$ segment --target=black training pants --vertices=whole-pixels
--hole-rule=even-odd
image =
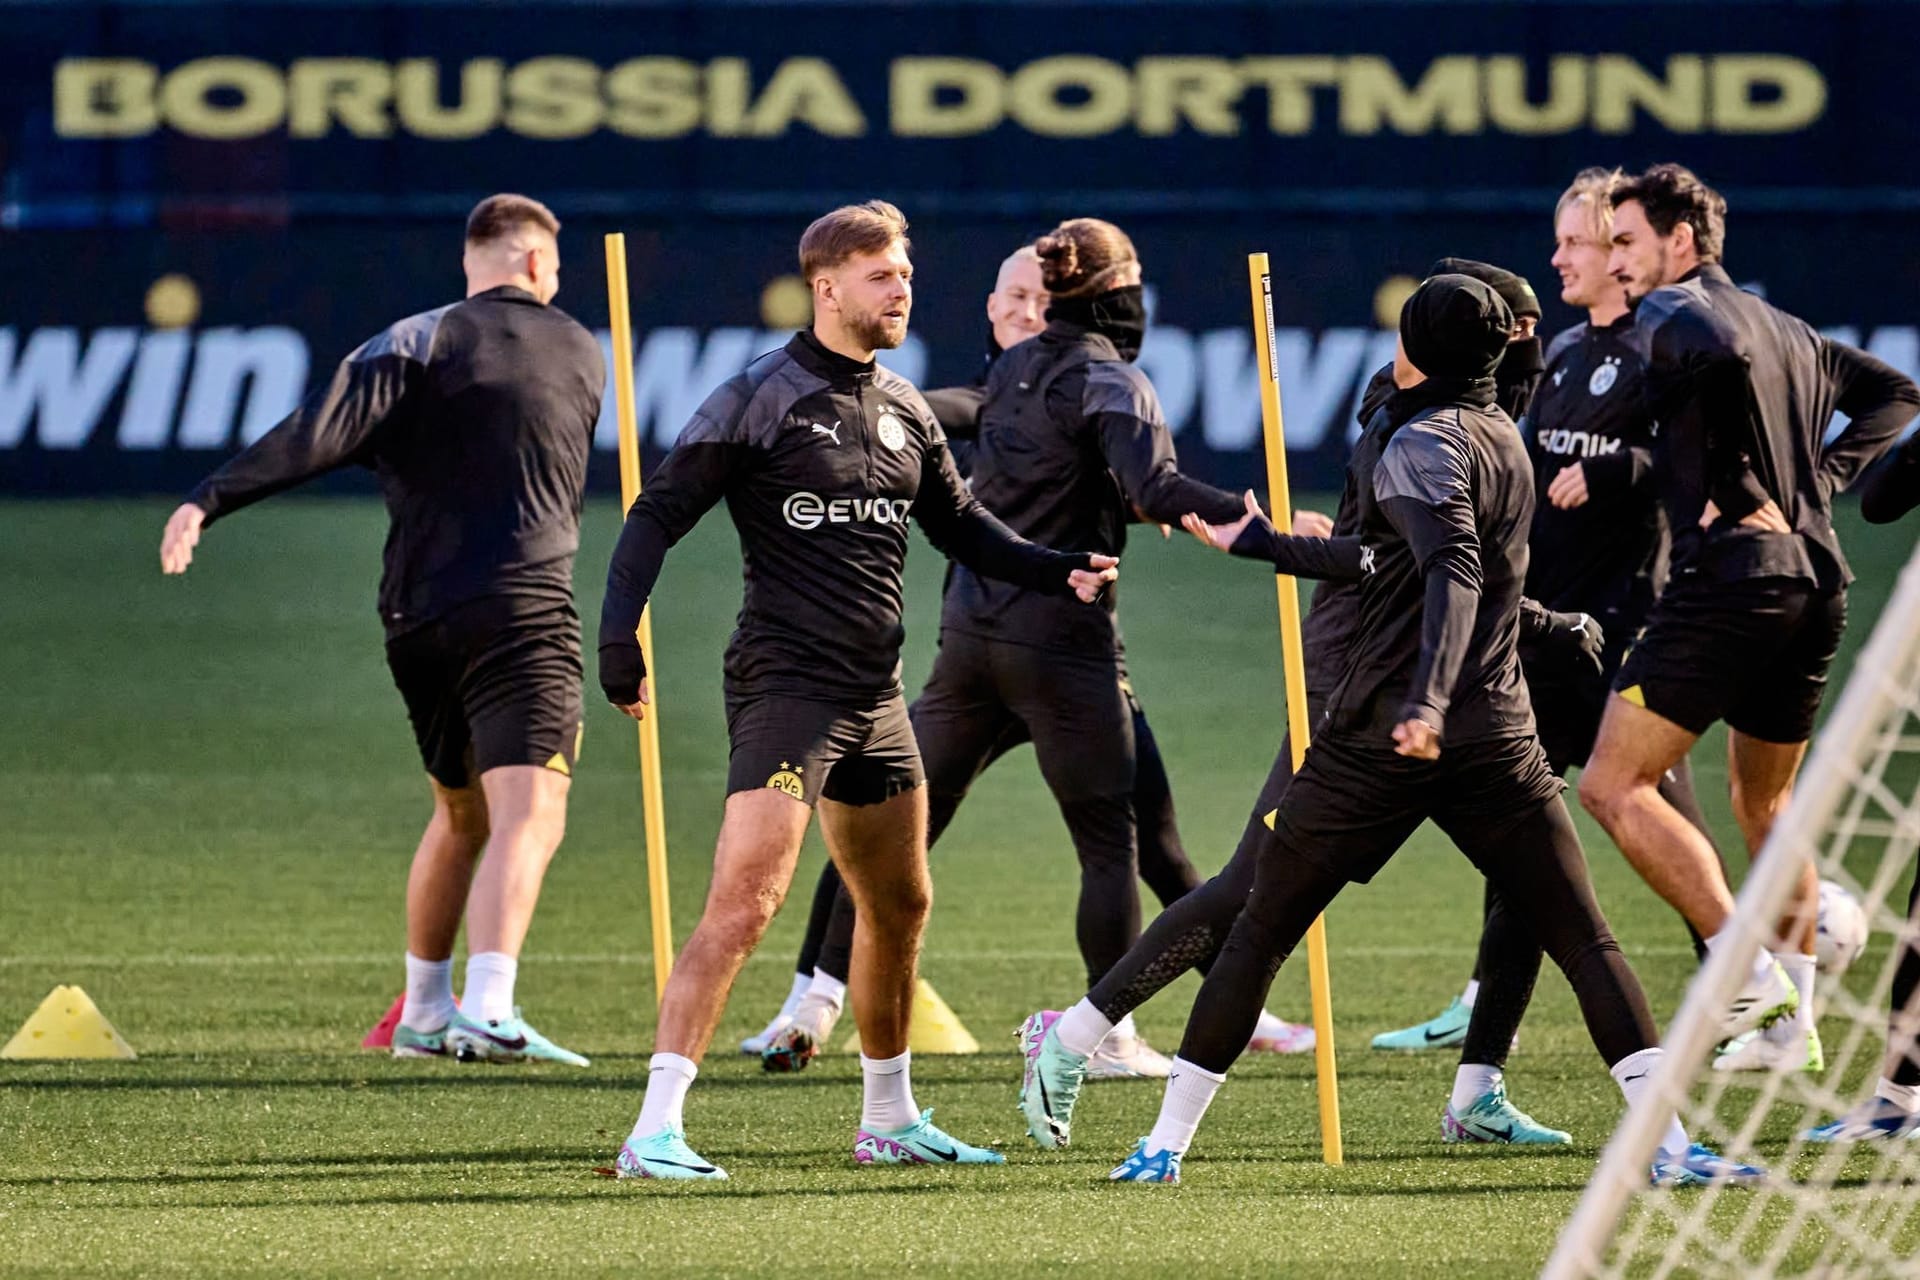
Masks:
[[[1576,834],[1537,740],[1530,736],[1446,747],[1438,761],[1415,761],[1394,754],[1391,747],[1336,731],[1315,741],[1253,858],[1253,882],[1190,1016],[1180,1055],[1204,1069],[1224,1073],[1245,1049],[1275,973],[1309,926],[1349,881],[1371,879],[1426,818],[1432,818],[1513,907],[1534,922],[1540,941],[1573,986],[1595,1046],[1609,1065],[1658,1041],[1646,1001],[1596,902]]]

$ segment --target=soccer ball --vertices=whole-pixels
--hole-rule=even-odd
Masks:
[[[1844,973],[1865,946],[1869,930],[1865,913],[1855,896],[1841,884],[1831,880],[1822,880],[1820,884],[1816,950],[1817,967],[1820,972],[1838,975]]]

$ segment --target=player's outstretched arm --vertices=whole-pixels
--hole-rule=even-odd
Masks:
[[[981,574],[1050,594],[1073,594],[1086,603],[1093,603],[1118,576],[1117,558],[1093,553],[1068,553],[1042,547],[1019,536],[984,508],[966,487],[943,440],[928,446],[913,512],[928,537],[943,554]]]
[[[1197,513],[1213,524],[1232,523],[1242,514],[1239,496],[1185,476],[1179,471],[1174,445],[1156,394],[1144,375],[1130,366],[1103,364],[1091,367],[1082,393],[1081,414],[1097,441],[1107,465],[1134,511],[1146,522],[1167,525],[1179,522],[1186,513]]]
[[[637,635],[640,620],[668,552],[724,494],[733,474],[741,464],[744,446],[724,439],[727,434],[698,416],[658,468],[628,512],[609,565],[598,634],[599,681],[607,700],[633,719],[643,718],[648,699],[645,662]]]
[[[1243,494],[1244,514],[1230,524],[1210,524],[1197,513],[1188,513],[1181,518],[1182,526],[1206,546],[1273,565],[1278,572],[1299,577],[1352,581],[1368,576],[1373,570],[1373,553],[1356,537],[1310,537],[1279,533],[1260,508],[1251,490]]]
[[[409,355],[377,338],[341,362],[330,381],[272,429],[205,478],[170,517],[163,533],[160,556],[163,573],[171,575],[186,572],[203,529],[223,516],[330,471],[361,460],[384,424],[399,412],[421,366]]]
[[[1483,582],[1478,536],[1471,497],[1471,464],[1463,443],[1419,423],[1402,429],[1388,445],[1375,472],[1374,484],[1380,512],[1411,549],[1424,581],[1420,651],[1394,736],[1398,752],[1419,758],[1437,758],[1446,714],[1470,644]]]

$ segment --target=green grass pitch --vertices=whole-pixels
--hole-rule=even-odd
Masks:
[[[185,580],[161,580],[154,555],[166,503],[10,504],[0,509],[0,658],[0,1035],[8,1034],[55,983],[81,983],[142,1054],[136,1063],[0,1064],[0,1272],[162,1274],[743,1274],[836,1272],[1519,1276],[1537,1271],[1619,1114],[1617,1094],[1586,1040],[1565,983],[1549,970],[1509,1068],[1516,1101],[1577,1137],[1571,1152],[1541,1156],[1447,1149],[1437,1128],[1453,1060],[1373,1055],[1372,1034],[1436,1012],[1465,979],[1478,926],[1478,877],[1430,830],[1329,914],[1347,1166],[1320,1165],[1311,1060],[1246,1060],[1216,1102],[1178,1189],[1107,1186],[1103,1174],[1151,1124],[1161,1090],[1148,1082],[1091,1085],[1069,1154],[1030,1149],[1013,1106],[1018,1070],[1009,1033],[1024,1013],[1080,994],[1071,930],[1074,860],[1028,751],[989,773],[934,856],[937,902],[923,969],[985,1045],[982,1055],[917,1062],[917,1093],[955,1133],[1008,1151],[1004,1169],[868,1170],[850,1161],[858,1064],[835,1054],[798,1078],[769,1078],[730,1051],[784,994],[820,849],[811,838],[794,897],[743,977],[688,1109],[692,1140],[734,1180],[690,1191],[598,1179],[637,1110],[650,1045],[652,990],[634,734],[593,696],[567,842],[552,872],[522,967],[520,996],[538,1026],[595,1059],[589,1071],[397,1063],[354,1047],[400,986],[403,878],[428,798],[381,654],[372,597],[385,518],[372,501],[287,499],[215,527]],[[1122,599],[1135,679],[1168,757],[1189,849],[1207,870],[1226,857],[1279,739],[1283,717],[1271,588],[1254,566],[1142,535],[1126,560]],[[698,914],[722,799],[725,753],[717,665],[738,601],[738,554],[719,512],[671,557],[656,602],[675,928],[682,938]],[[1580,816],[1602,899],[1663,1021],[1675,1008],[1692,963],[1682,928]],[[1860,572],[1849,652],[1865,638],[1913,531],[1865,529],[1848,507],[1842,529]],[[911,559],[907,687],[917,689],[931,661],[940,561],[922,542]],[[594,503],[578,574],[589,636],[616,518]],[[1695,757],[1704,795],[1727,848],[1736,848],[1717,735]],[[1189,977],[1141,1012],[1145,1033],[1170,1049],[1195,989]],[[1288,965],[1272,1007],[1305,1017],[1304,964]]]

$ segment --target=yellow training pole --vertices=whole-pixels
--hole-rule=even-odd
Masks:
[[[644,608],[636,631],[648,676],[651,701],[638,728],[638,737],[657,999],[663,997],[673,961],[659,729],[659,685],[653,653],[649,606]],[[606,234],[605,243],[623,518],[641,493],[641,477],[633,378],[634,363],[624,234]]]
[[[1268,480],[1273,522],[1284,531],[1292,521],[1278,374],[1269,259],[1266,253],[1254,253],[1248,260]],[[1343,1154],[1325,925],[1323,917],[1315,920],[1307,934],[1308,964],[1312,1018],[1316,1036],[1316,1067],[1324,1163],[1342,1165]],[[1308,746],[1309,720],[1305,689],[1301,616],[1296,579],[1281,573],[1277,577],[1281,644],[1293,768],[1298,771]]]

